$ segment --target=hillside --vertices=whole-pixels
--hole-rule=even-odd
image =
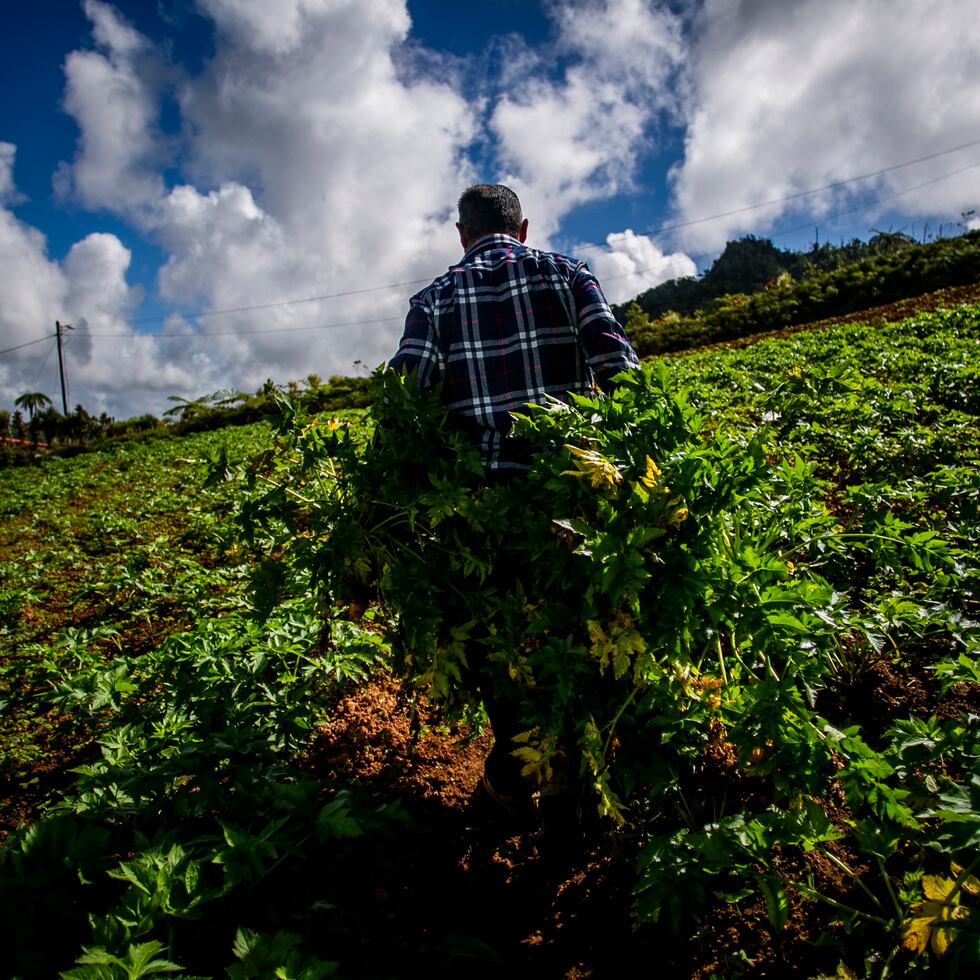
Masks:
[[[879,327],[904,320],[916,315],[950,309],[960,305],[976,305],[980,300],[980,283],[956,287],[950,287],[852,313],[789,326],[776,330],[755,332],[729,340],[647,357],[660,356],[674,358],[704,351],[744,348],[763,340],[784,338],[803,331],[818,331],[848,324],[859,324],[871,327]]]
[[[707,310],[715,299],[730,294],[749,294],[759,291],[782,276],[797,281],[862,261],[895,255],[917,244],[914,239],[902,234],[878,233],[866,242],[856,239],[836,246],[830,243],[816,244],[806,252],[779,249],[771,240],[749,235],[727,243],[721,254],[703,275],[669,280],[638,295],[634,300],[652,320],[670,312],[685,314]],[[616,309],[623,314],[626,303]]]
[[[695,293],[699,300],[680,304],[688,311],[662,308],[676,292],[673,284],[665,284],[616,310],[642,357],[693,348],[811,322],[835,319],[952,287],[972,286],[980,282],[980,231],[926,244],[903,242],[900,247],[825,269],[805,264],[801,278],[796,278],[776,262],[780,254],[767,243],[754,240],[731,244],[712,269],[699,280],[689,280],[684,288]],[[771,272],[777,273],[759,285],[760,277]],[[718,292],[740,283],[742,290]],[[748,255],[753,257],[752,263],[739,262]],[[772,261],[759,264],[759,255]]]
[[[980,947],[975,769],[980,688],[977,665],[980,307],[965,306],[876,327],[848,323],[679,358],[651,368],[612,400],[527,420],[545,462],[521,493],[481,495],[463,478],[436,411],[416,434],[374,437],[362,411],[310,417],[297,402],[278,422],[112,446],[91,454],[0,473],[0,651],[3,950],[17,977],[116,977],[172,961],[201,976],[501,976],[616,976],[633,963],[655,960],[672,976],[868,976],[971,975]],[[441,627],[447,595],[515,641],[496,648],[503,671],[563,706],[586,753],[582,838],[556,855],[535,827],[509,822],[478,790],[488,737],[450,666],[461,648]],[[498,551],[535,557],[527,597],[499,597],[480,570]],[[406,669],[396,618],[408,608],[423,612],[413,668]],[[375,567],[385,576],[378,599],[351,601],[350,578],[368,584]],[[531,739],[528,759],[543,765],[546,743]],[[421,471],[430,483],[420,496],[409,478]]]

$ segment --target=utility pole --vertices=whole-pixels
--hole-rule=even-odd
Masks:
[[[73,329],[72,325],[68,324],[62,324],[56,320],[56,330],[60,375],[61,389],[63,405],[63,415],[68,416],[68,410],[67,393],[63,354],[62,329]]]

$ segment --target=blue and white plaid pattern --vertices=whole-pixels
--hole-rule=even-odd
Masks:
[[[400,371],[415,370],[423,388],[442,383],[443,400],[465,430],[471,432],[488,470],[523,469],[529,464],[527,450],[517,440],[504,440],[512,424],[510,413],[551,396],[564,399],[569,392],[589,394],[596,382],[601,388],[618,372],[639,366],[637,356],[611,311],[596,280],[585,263],[557,254],[531,249],[510,236],[499,234],[482,238],[467,250],[460,262],[412,298],[401,343],[389,366]]]

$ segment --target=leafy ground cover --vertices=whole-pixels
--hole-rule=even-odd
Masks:
[[[178,968],[199,976],[620,975],[627,964],[655,957],[672,976],[970,976],[977,963],[980,819],[977,636],[977,355],[980,309],[965,306],[872,330],[855,324],[676,359],[625,386],[615,400],[532,414],[524,425],[542,460],[519,499],[475,487],[441,432],[381,430],[365,454],[369,433],[356,414],[316,420],[288,410],[276,438],[256,427],[153,443],[2,474],[4,827],[0,890],[11,976],[138,977]],[[476,787],[488,741],[460,659],[474,643],[489,651],[500,683],[514,683],[537,730],[522,746],[532,772],[557,763],[544,735],[562,730],[580,766],[587,831],[572,854],[549,855],[538,836],[493,811]],[[519,600],[498,588],[489,556],[536,557]],[[393,628],[399,611],[417,627],[408,639]],[[387,410],[397,416],[404,390],[391,389]]]
[[[0,732],[5,758],[2,779],[5,825],[28,816],[33,795],[23,795],[23,782],[59,772],[85,739],[63,737],[63,712],[46,698],[52,681],[70,674],[80,683],[90,682],[110,664],[121,666],[202,617],[215,616],[241,607],[250,564],[227,521],[233,510],[233,496],[220,486],[206,487],[202,455],[230,452],[242,456],[269,442],[268,427],[261,426],[188,438],[125,443],[77,459],[56,459],[26,471],[0,471],[0,642]]]

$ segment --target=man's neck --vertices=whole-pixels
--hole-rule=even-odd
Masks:
[[[468,254],[483,245],[493,240],[505,239],[516,244],[522,244],[520,240],[514,236],[506,232],[493,232],[481,236],[465,245],[464,254]]]

